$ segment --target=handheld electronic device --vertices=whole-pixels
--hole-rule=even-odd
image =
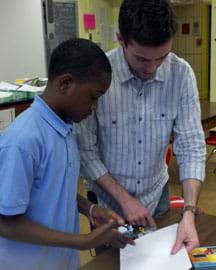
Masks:
[[[152,232],[156,230],[156,228],[155,227],[151,227],[137,226],[139,225],[134,226],[127,224],[124,225],[119,227],[118,230],[121,233],[125,236],[133,240],[134,240],[140,237]]]

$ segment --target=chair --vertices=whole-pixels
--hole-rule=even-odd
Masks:
[[[167,150],[165,160],[166,163],[168,167],[171,159],[172,154],[172,150],[171,147],[168,147]]]
[[[210,136],[206,138],[206,144],[211,146],[215,146],[214,147],[209,155],[206,160],[206,164],[208,164],[208,163],[211,158],[213,154],[216,154],[216,135],[212,135],[214,136]],[[216,169],[215,168],[214,173],[216,173]]]
[[[184,206],[184,198],[180,196],[175,196],[176,195],[172,196],[169,196],[170,208],[183,208]]]
[[[183,197],[174,195],[175,196],[169,196],[169,200],[170,208],[183,208],[184,206],[184,199]],[[168,146],[165,159],[167,166],[169,166],[172,154],[172,150],[170,146],[169,148]]]

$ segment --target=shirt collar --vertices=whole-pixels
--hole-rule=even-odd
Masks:
[[[119,78],[120,83],[124,83],[130,80],[131,79],[136,78],[136,77],[131,71],[127,61],[126,60],[124,54],[123,48],[121,47],[119,47],[117,52],[118,54],[118,58],[120,65],[117,65],[118,78]],[[165,74],[166,76],[165,70],[167,59],[167,57],[157,70],[154,76],[150,79],[144,82],[149,83],[155,81],[159,81],[163,82],[165,79]]]
[[[33,103],[32,102],[31,108],[39,113],[42,118],[59,133],[63,136],[66,137],[68,133],[71,133],[73,125],[71,121],[71,123],[67,123],[62,120],[47,104],[40,96],[36,96]]]
[[[117,51],[118,55],[118,59],[119,65],[117,65],[117,69],[119,81],[122,83],[126,82],[131,79],[135,78],[135,77],[131,72],[130,68],[125,58],[123,48],[121,47],[119,47]]]
[[[162,82],[165,81],[166,72],[165,72],[167,64],[166,63],[166,58],[164,61],[156,71],[155,76],[154,74],[153,78],[152,78],[147,81],[158,81]]]

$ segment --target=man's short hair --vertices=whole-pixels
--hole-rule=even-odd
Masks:
[[[48,71],[48,79],[51,80],[55,79],[59,75],[67,73],[71,74],[76,81],[81,83],[85,83],[89,81],[93,81],[107,74],[110,76],[111,74],[111,66],[105,54],[99,46],[92,42],[86,39],[74,38],[63,42],[54,49],[51,56]]]
[[[178,26],[176,18],[169,0],[124,0],[120,8],[119,19],[119,29],[124,41],[126,46],[133,40],[139,44],[145,46],[158,46],[170,40],[175,34],[177,30]]]

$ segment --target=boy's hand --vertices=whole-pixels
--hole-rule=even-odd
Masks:
[[[104,227],[105,224],[109,224],[114,222],[116,224],[112,229],[112,235],[108,242],[104,242],[103,244],[108,245],[110,245],[117,248],[122,248],[126,246],[128,244],[134,245],[135,244],[133,240],[129,239],[120,233],[118,232],[117,227],[121,226],[125,223],[124,221],[118,214],[111,210],[103,208],[98,205],[94,205],[94,207],[92,210],[92,217],[91,217],[94,224],[93,225],[98,229],[102,227],[105,228],[109,228],[109,225],[108,227]]]
[[[118,226],[115,220],[110,220],[108,223],[104,224],[90,232],[86,237],[86,242],[85,247],[90,248],[88,249],[95,247],[103,245],[111,245],[115,247],[121,248],[125,247],[126,244],[134,244],[134,242],[130,239],[129,239],[120,233],[119,233],[117,229]]]
[[[122,225],[126,223],[125,222],[123,218],[118,215],[118,214],[111,210],[103,208],[98,205],[94,205],[94,207],[92,210],[92,218],[95,226],[98,227],[109,222],[111,220],[115,221],[118,227]]]

